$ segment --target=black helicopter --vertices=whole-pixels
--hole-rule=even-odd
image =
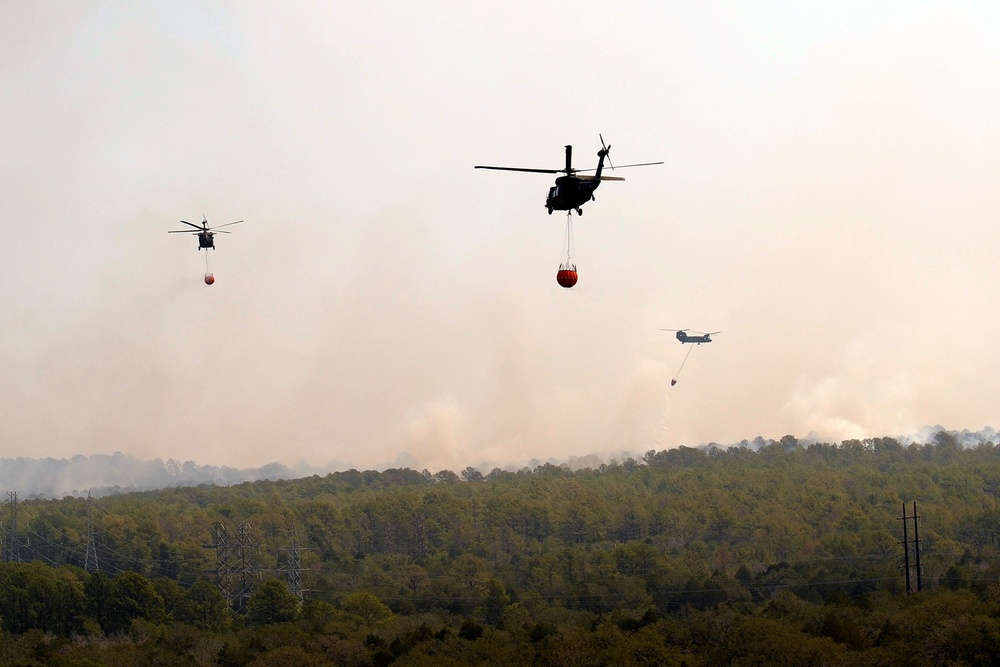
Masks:
[[[706,333],[702,332],[692,332],[698,335],[690,335],[686,333],[689,329],[680,330],[670,329],[660,329],[664,331],[672,331],[676,332],[676,337],[682,344],[689,343],[695,344],[710,343],[712,342],[711,336],[721,333],[720,331]]]
[[[597,154],[599,159],[596,169],[579,170],[572,168],[572,145],[565,146],[565,168],[560,170],[504,167],[477,165],[476,169],[485,169],[554,174],[560,173],[565,175],[556,178],[555,185],[549,189],[545,205],[550,216],[554,210],[576,211],[577,214],[582,216],[582,205],[595,199],[594,192],[602,181],[624,181],[621,177],[602,175],[604,164],[606,158],[611,169],[615,169],[609,158],[610,146],[605,145],[601,136],[602,149]],[[664,164],[659,162],[623,165],[618,168]],[[578,175],[590,171],[594,171],[594,175]]]
[[[203,214],[203,222],[200,226],[186,221],[181,220],[180,222],[193,228],[193,230],[171,230],[167,233],[192,233],[198,235],[199,249],[214,249],[214,233],[232,233],[228,231],[217,231],[222,227],[238,224],[243,222],[243,220],[228,223],[214,227],[208,227],[207,218]]]

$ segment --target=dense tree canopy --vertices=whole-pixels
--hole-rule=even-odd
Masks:
[[[110,665],[112,652],[126,665],[139,655],[177,664],[468,664],[488,660],[496,664],[747,664],[981,664],[1000,649],[1000,449],[991,444],[964,450],[946,432],[927,445],[905,447],[890,438],[804,446],[790,436],[758,447],[680,448],[577,472],[549,464],[518,471],[352,471],[298,480],[184,488],[108,497],[92,501],[98,572],[87,572],[87,502],[79,498],[20,502],[20,535],[6,535],[24,561],[0,564],[0,662],[54,664],[51,653]],[[922,593],[905,595],[901,512],[918,503]],[[241,580],[252,586],[245,615],[233,613],[229,606]]]

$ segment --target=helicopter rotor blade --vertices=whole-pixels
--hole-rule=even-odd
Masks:
[[[200,231],[203,229],[202,226],[182,220],[180,220],[181,223],[186,224]]]
[[[608,176],[602,175],[600,178],[601,181],[623,181],[626,179],[622,177],[612,176]],[[585,175],[573,174],[576,179],[587,181],[596,180],[596,177],[592,175]]]
[[[207,229],[209,230],[216,230],[222,227],[224,227],[244,222],[245,221],[242,220],[238,221],[232,222],[217,226],[218,227],[211,227]],[[230,232],[225,232],[228,233]]]
[[[649,166],[663,164],[665,163],[662,161],[655,162],[643,163],[638,163],[625,165],[621,165],[617,168],[623,168],[643,166]]]
[[[232,232],[227,230],[221,231],[211,230],[214,232],[212,233],[230,233]]]
[[[685,332],[690,330],[688,329],[659,329],[662,331],[682,332]]]
[[[170,230],[166,233],[190,233],[194,234],[202,232],[199,228],[198,230]]]
[[[664,164],[663,160],[658,162],[642,163],[633,164],[621,165],[615,168],[623,168],[643,166],[648,166],[655,165]],[[596,171],[596,169],[586,169],[582,170],[579,170],[584,172],[589,171]]]
[[[558,173],[563,173],[563,170],[540,169],[524,168],[503,167],[493,166],[488,166],[476,165],[474,169],[482,169],[499,170],[510,171],[553,174]]]

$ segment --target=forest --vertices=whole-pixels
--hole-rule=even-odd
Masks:
[[[229,487],[205,485],[93,498],[33,499],[6,503],[0,581],[0,665],[527,665],[979,665],[1000,663],[1000,445],[988,442],[969,449],[943,430],[930,443],[905,445],[888,438],[805,444],[790,436],[757,447],[680,447],[578,471],[549,464],[516,471],[348,471],[293,480],[247,482]]]

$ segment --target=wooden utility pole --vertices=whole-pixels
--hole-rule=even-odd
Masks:
[[[922,591],[922,579],[920,563],[920,544],[918,528],[918,518],[915,500],[913,503],[913,512],[912,516],[907,516],[907,510],[905,501],[903,504],[903,516],[896,519],[903,521],[903,539],[901,543],[904,548],[904,565],[902,566],[905,572],[906,582],[906,590],[907,594],[913,593],[910,570],[914,567],[916,568],[916,574],[917,592]],[[914,524],[914,540],[908,539],[908,525],[911,518]],[[915,554],[915,564],[911,564],[910,559],[910,546],[911,542],[914,546]]]

